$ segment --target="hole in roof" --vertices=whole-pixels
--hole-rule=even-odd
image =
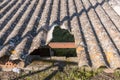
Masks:
[[[46,47],[42,47],[33,51],[31,54],[32,55],[40,55],[42,57],[57,56],[72,57],[76,57],[77,56],[76,51],[76,49],[74,48],[66,48],[68,47],[64,48],[60,47],[58,48],[51,48],[51,46],[47,45]],[[55,26],[53,30],[52,34],[49,35],[52,35],[52,39],[51,40],[48,44],[51,42],[54,44],[54,42],[58,42],[59,43],[60,42],[62,44],[61,42],[67,43],[68,42],[73,42],[74,44],[74,36],[72,34],[71,35],[69,31],[65,29],[61,29],[59,26]],[[68,45],[67,45],[65,46],[70,46]]]
[[[39,48],[33,51],[30,55],[37,55],[41,57],[50,57],[50,52],[49,48],[45,47],[47,48],[43,47],[45,48]]]

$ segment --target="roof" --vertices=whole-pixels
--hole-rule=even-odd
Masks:
[[[42,28],[46,29],[53,25],[53,24],[57,24],[61,26],[66,26],[73,34],[74,35],[77,54],[79,61],[79,66],[83,66],[85,65],[90,66],[96,68],[98,68],[102,66],[110,67],[114,69],[119,68],[120,66],[120,51],[119,53],[120,47],[120,17],[113,9],[105,0],[0,0],[0,56],[2,56],[6,53],[12,49],[14,49],[18,54],[23,53],[30,53],[34,50],[38,48],[45,40],[46,42],[46,36],[47,34]]]

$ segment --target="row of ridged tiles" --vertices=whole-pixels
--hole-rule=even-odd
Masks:
[[[0,55],[1,57],[6,54],[11,50],[14,49],[18,54],[25,53],[29,54],[30,53],[39,47],[44,43],[46,39],[47,33],[46,31],[42,29],[44,26],[44,29],[49,30],[50,27],[55,24],[55,23],[61,25],[59,26],[64,26],[68,28],[74,36],[75,40],[76,50],[78,58],[78,63],[80,67],[83,66],[89,66],[94,68],[98,68],[102,66],[105,66],[109,68],[109,67],[115,69],[120,67],[120,51],[119,53],[120,47],[120,40],[119,42],[120,36],[120,16],[118,16],[108,3],[104,0],[0,0]]]

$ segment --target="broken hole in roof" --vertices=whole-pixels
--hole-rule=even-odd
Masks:
[[[39,48],[34,50],[30,55],[37,55],[41,57],[50,57],[50,48],[46,47],[42,47],[44,48]]]
[[[77,56],[75,47],[74,42],[74,37],[69,31],[65,29],[60,29],[62,28],[58,26],[54,26],[53,30],[52,27],[48,32],[48,35],[51,35],[49,36],[47,36],[48,41],[47,39],[48,43],[48,45],[35,50],[30,54],[32,55],[40,55],[42,57],[55,56],[59,56],[72,57],[76,57]],[[48,38],[50,37],[51,39]],[[51,37],[52,35],[52,39]],[[52,29],[52,32],[51,30]]]

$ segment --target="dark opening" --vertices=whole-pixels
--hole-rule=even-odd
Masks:
[[[57,48],[52,48],[51,51],[53,52],[50,52],[50,48],[40,48],[35,50],[29,55],[37,55],[43,57],[50,57],[52,53],[52,56],[59,56],[72,57],[76,57],[77,56],[76,51],[76,49],[74,48],[69,49],[71,48],[68,49],[68,48],[63,49],[59,48],[55,49]]]
[[[49,48],[40,48],[35,50],[29,55],[37,55],[43,57],[50,57],[50,52]]]

